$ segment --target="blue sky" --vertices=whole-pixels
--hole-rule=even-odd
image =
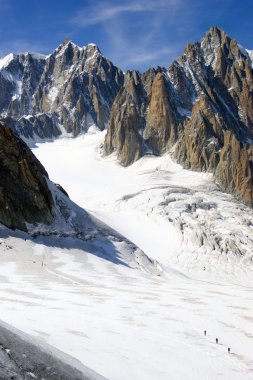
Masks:
[[[51,52],[67,37],[71,38],[76,44],[83,46],[90,42],[96,43],[104,55],[110,59],[115,65],[120,66],[123,70],[136,68],[143,71],[152,66],[167,66],[182,53],[186,43],[198,41],[212,25],[216,25],[224,29],[231,37],[235,38],[246,48],[253,49],[253,0],[247,0],[117,0],[0,0],[0,33],[1,37],[0,50],[0,56],[4,56],[10,52],[35,51],[47,54]]]

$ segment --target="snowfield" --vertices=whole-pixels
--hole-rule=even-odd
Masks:
[[[167,155],[160,157],[145,157],[128,168],[120,167],[114,155],[103,159],[100,152],[105,133],[94,130],[75,139],[65,137],[50,143],[38,144],[33,151],[48,171],[51,180],[62,185],[73,201],[119,233],[109,230],[105,233],[85,242],[69,234],[59,236],[59,230],[55,227],[56,234],[51,236],[41,235],[32,237],[27,234],[0,228],[0,252],[1,258],[0,285],[1,319],[65,352],[110,380],[164,380],[173,379],[180,380],[213,379],[242,380],[253,379],[253,233],[253,211],[222,192],[213,182],[211,174],[195,173],[183,169]],[[106,229],[102,225],[100,233]]]

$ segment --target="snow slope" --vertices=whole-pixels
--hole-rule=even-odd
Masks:
[[[194,172],[183,169],[167,155],[160,157],[145,157],[125,169],[117,163],[115,155],[105,159],[101,155],[101,145],[104,139],[104,132],[95,132],[72,139],[64,138],[49,144],[39,144],[34,153],[45,166],[53,180],[62,184],[74,201],[138,245],[148,255],[170,269],[172,265],[189,275],[194,267],[194,277],[206,278],[208,271],[208,277],[217,280],[228,278],[241,284],[253,284],[252,248],[253,244],[253,210],[236,201],[231,195],[222,193],[214,182],[211,174]],[[54,163],[50,162],[54,156]]]
[[[88,210],[135,244],[130,242],[114,233],[107,233],[107,244],[99,234],[95,240],[85,242],[73,236],[42,236],[32,238],[25,234],[1,229],[1,250],[0,285],[1,319],[41,339],[73,356],[102,375],[112,380],[129,380],[206,379],[248,380],[253,378],[252,269],[252,231],[253,225],[252,210],[235,201],[231,196],[221,193],[208,174],[196,173],[184,170],[167,156],[159,157],[146,157],[126,169],[118,165],[115,156],[104,159],[100,153],[104,132],[86,134],[75,139],[63,138],[51,143],[40,144],[33,151],[45,166],[52,180],[61,184],[76,203]],[[146,255],[140,253],[134,245],[140,246]],[[231,347],[231,355],[226,351]],[[217,337],[220,344],[214,343]]]
[[[14,58],[14,54],[12,53],[9,54],[1,59],[0,60],[0,70],[1,70],[7,67],[9,64]]]
[[[0,378],[4,380],[9,380],[14,379],[18,380],[40,378],[38,379],[63,380],[107,380],[84,366],[78,361],[38,340],[35,339],[5,323],[1,322],[0,325],[0,349]]]

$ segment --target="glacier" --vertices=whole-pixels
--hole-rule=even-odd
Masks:
[[[175,163],[168,154],[158,157],[146,156],[127,168],[120,166],[115,154],[102,158],[102,144],[105,134],[94,127],[87,133],[74,139],[67,136],[48,143],[37,143],[32,150],[46,168],[51,180],[61,184],[75,202],[89,212],[95,223],[98,219],[110,226],[112,230],[107,230],[107,241],[103,236],[89,237],[84,241],[70,233],[60,234],[68,227],[59,220],[54,227],[55,234],[32,231],[30,235],[0,227],[1,256],[0,283],[1,319],[36,338],[66,353],[111,380],[147,380],[160,379],[195,380],[196,378],[245,380],[252,379],[252,351],[253,347],[252,302],[253,275],[252,251],[253,221],[251,209],[221,191],[214,181],[211,174],[190,172]],[[79,211],[71,206],[74,219]]]

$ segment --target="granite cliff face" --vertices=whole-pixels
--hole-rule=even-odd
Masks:
[[[216,179],[226,191],[236,194],[248,204],[253,206],[253,145],[250,147],[239,142],[235,135],[230,131],[226,131],[224,134],[224,145],[220,152],[220,160],[215,173]]]
[[[63,133],[72,133],[74,136],[88,129],[94,123],[102,130],[107,126],[113,101],[123,82],[123,73],[101,54],[97,46],[92,43],[82,48],[67,40],[50,55],[46,57],[41,55],[28,53],[15,55],[11,54],[0,61],[0,83],[1,87],[0,100],[0,116],[6,119],[9,125],[25,138],[29,138],[34,140],[57,137]]]
[[[53,199],[46,180],[48,176],[44,168],[36,158],[25,143],[17,136],[16,136],[11,129],[1,122],[0,127],[0,222],[11,228],[15,228],[26,231],[27,230],[26,223],[33,224],[41,223],[46,224],[50,224],[53,220]]]
[[[107,133],[104,148],[105,154],[109,154],[116,150],[120,161],[122,165],[128,165],[139,159],[144,153],[143,140],[141,136],[142,130],[145,126],[145,114],[144,114],[147,102],[147,94],[143,85],[143,79],[138,72],[132,71],[134,72],[127,72],[125,76],[124,88],[120,90],[112,107],[110,119],[110,127]]]
[[[147,152],[161,154],[167,151],[171,151],[177,161],[187,168],[199,171],[212,171],[223,189],[234,194],[248,204],[253,205],[252,191],[253,185],[252,158],[253,128],[253,97],[252,62],[249,53],[238,45],[236,41],[228,37],[224,31],[215,27],[210,29],[201,41],[191,45],[187,45],[182,56],[167,69],[150,70],[144,74],[130,73],[126,75],[123,87],[114,102],[104,148],[105,155],[116,150],[120,161],[124,164],[129,164]],[[129,78],[134,75],[137,79],[129,87]],[[122,112],[122,105],[127,108],[129,112]]]

